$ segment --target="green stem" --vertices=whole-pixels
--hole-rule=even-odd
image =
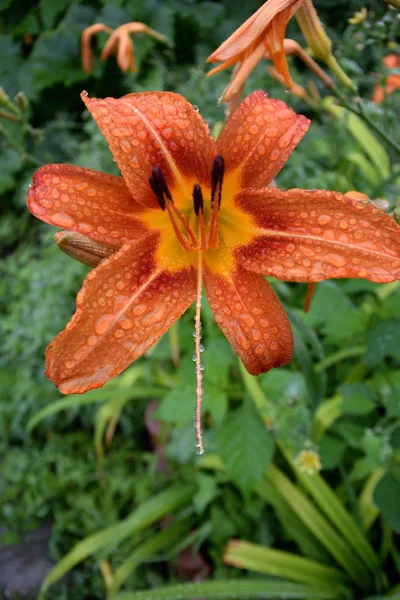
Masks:
[[[342,350],[327,357],[315,365],[314,369],[317,373],[322,371],[335,364],[347,358],[361,355],[365,353],[367,347],[361,346],[356,346],[351,348]]]
[[[400,145],[398,144],[370,118],[365,112],[364,107],[361,103],[357,106],[348,102],[347,98],[335,87],[333,87],[332,91],[339,100],[341,105],[361,118],[378,134],[384,139],[387,144],[400,155]]]

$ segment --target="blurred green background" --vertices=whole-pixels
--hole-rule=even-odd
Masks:
[[[118,174],[106,143],[78,98],[82,88],[98,98],[154,89],[177,91],[198,107],[211,128],[224,120],[224,108],[216,102],[229,79],[229,70],[207,79],[205,58],[260,5],[259,1],[141,0],[92,1],[42,0],[28,4],[19,0],[0,0],[0,253],[0,597],[37,596],[37,584],[22,586],[22,572],[12,575],[6,560],[11,545],[34,562],[42,555],[55,564],[85,538],[104,530],[103,538],[90,538],[47,579],[47,599],[115,598],[120,587],[132,592],[184,581],[226,580],[232,597],[377,598],[400,598],[400,556],[397,544],[400,530],[400,288],[397,283],[379,286],[359,279],[318,283],[309,314],[303,312],[306,285],[272,282],[292,321],[296,352],[288,367],[253,378],[243,373],[237,358],[214,321],[205,300],[202,314],[205,370],[204,420],[205,456],[196,456],[194,427],[195,377],[193,361],[193,308],[187,312],[176,327],[132,367],[101,390],[64,399],[44,376],[44,350],[74,312],[75,296],[88,269],[62,254],[52,240],[54,230],[29,215],[24,202],[34,169],[46,163],[66,162]],[[400,190],[400,156],[360,119],[329,109],[329,93],[296,58],[289,59],[292,78],[306,88],[312,81],[315,103],[310,104],[291,95],[268,75],[263,61],[246,84],[246,93],[261,88],[312,119],[312,127],[276,180],[281,189],[293,187],[361,191],[373,199],[387,199],[387,210],[395,212]],[[314,3],[333,43],[334,54],[358,88],[348,100],[357,106],[359,94],[365,114],[400,144],[399,90],[377,105],[372,102],[373,89],[389,74],[381,58],[399,51],[399,13],[384,1],[326,0]],[[113,57],[103,63],[98,58],[107,36],[100,33],[92,42],[96,66],[89,76],[81,68],[80,36],[84,28],[99,21],[113,28],[129,21],[142,21],[174,42],[171,48],[143,35],[133,38],[139,73],[121,73]],[[278,585],[281,595],[240,595],[240,586],[250,579],[260,586]],[[164,598],[219,597],[216,591],[188,589],[180,594],[172,589]],[[304,450],[322,466],[320,477],[304,475]],[[45,526],[44,547],[33,551],[25,536]],[[252,551],[230,545],[224,560],[225,545],[235,537],[256,544]],[[299,27],[293,18],[286,34],[305,45]],[[355,24],[347,21],[364,6],[368,12]],[[296,564],[279,551],[314,562]],[[317,591],[300,587],[319,584],[323,587]],[[278,551],[278,556],[262,552],[270,547]],[[244,573],[230,564],[249,567]],[[276,577],[292,583],[276,583]]]

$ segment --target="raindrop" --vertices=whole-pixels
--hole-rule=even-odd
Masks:
[[[204,364],[200,363],[200,365],[199,366],[201,371],[203,371],[205,368]]]
[[[197,358],[196,354],[193,354],[192,357],[192,361],[195,362],[196,362]]]
[[[201,353],[204,352],[205,348],[203,344],[200,344],[199,346],[199,350]]]
[[[199,112],[199,107],[197,105],[193,105],[194,110],[197,112]]]

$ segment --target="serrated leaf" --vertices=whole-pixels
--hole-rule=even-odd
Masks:
[[[265,469],[272,459],[274,450],[274,441],[257,412],[249,402],[230,414],[217,435],[217,448],[227,470],[235,484],[236,484],[246,496],[262,478]]]

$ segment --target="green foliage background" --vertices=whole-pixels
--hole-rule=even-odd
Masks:
[[[318,283],[310,313],[304,314],[305,285],[273,282],[288,312],[296,335],[295,356],[287,368],[269,372],[255,380],[245,377],[233,352],[216,325],[205,302],[203,314],[205,381],[205,457],[196,456],[193,417],[195,378],[193,364],[193,310],[131,369],[102,389],[58,407],[59,394],[43,374],[45,348],[74,311],[74,298],[88,269],[61,254],[53,241],[51,228],[33,219],[24,206],[31,175],[40,164],[67,162],[116,174],[117,170],[104,140],[84,110],[79,97],[82,88],[99,97],[153,89],[178,91],[198,107],[211,127],[224,119],[224,108],[216,102],[229,78],[228,72],[206,79],[205,59],[235,28],[261,4],[257,1],[143,0],[90,1],[41,0],[27,9],[23,1],[0,0],[0,84],[4,91],[0,116],[0,241],[2,256],[0,267],[0,509],[3,544],[16,542],[20,532],[51,519],[50,557],[56,562],[84,537],[116,523],[172,483],[189,486],[191,498],[185,509],[186,530],[174,552],[151,555],[152,563],[140,566],[125,582],[127,589],[146,589],[180,579],[178,551],[190,543],[212,569],[211,578],[237,577],[238,571],[223,564],[224,545],[234,537],[297,553],[299,545],[274,508],[254,491],[271,461],[283,465],[282,447],[295,456],[307,448],[320,454],[323,476],[361,525],[365,508],[359,497],[367,482],[378,482],[373,498],[376,514],[369,526],[372,546],[379,552],[386,581],[379,590],[385,592],[399,580],[400,560],[395,539],[400,530],[400,286],[379,286],[360,280]],[[260,64],[246,86],[246,92],[261,88],[313,119],[312,127],[277,179],[278,186],[362,191],[372,198],[386,198],[394,211],[400,193],[400,158],[375,135],[373,149],[362,125],[331,116],[326,99],[312,106],[288,94],[266,74],[265,64]],[[381,57],[400,50],[395,42],[399,32],[399,15],[383,2],[325,1],[315,3],[334,45],[335,56],[357,84],[367,115],[399,142],[399,91],[377,106],[371,100],[374,86],[387,75]],[[134,39],[139,74],[121,74],[113,58],[102,64],[98,59],[90,77],[80,68],[80,34],[84,28],[98,21],[114,28],[130,20],[142,21],[172,39],[173,49],[142,36]],[[98,564],[106,557],[98,551],[47,593],[49,598],[103,598],[104,587]],[[330,94],[293,58],[290,63],[293,79],[305,86],[311,79],[324,99]],[[142,538],[138,532],[115,549],[109,558],[114,569]],[[152,418],[160,421],[156,444],[163,457],[163,471],[149,433],[149,407],[155,398],[159,403]],[[369,9],[367,20],[353,26],[346,20],[364,5]],[[288,35],[304,43],[295,21],[289,24]],[[97,58],[106,38],[102,33],[92,44]],[[111,448],[106,448],[104,433],[116,426]],[[179,349],[180,367],[172,361],[171,347]],[[33,420],[41,408],[49,413],[46,418]],[[335,418],[325,416],[334,405]]]

